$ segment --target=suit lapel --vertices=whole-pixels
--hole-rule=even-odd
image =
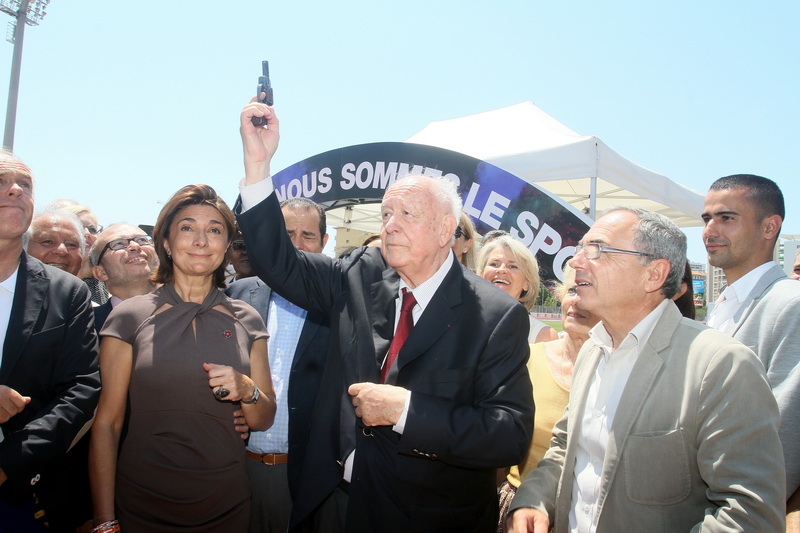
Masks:
[[[250,290],[249,301],[248,303],[258,311],[264,321],[265,327],[267,326],[269,319],[269,304],[272,291],[270,287],[259,278],[255,285]]]
[[[372,284],[369,289],[371,298],[370,313],[371,317],[373,341],[375,349],[375,366],[370,375],[362,376],[372,381],[379,381],[378,374],[393,337],[396,308],[396,300],[398,296],[400,280],[399,275],[392,269],[388,269],[383,272],[383,279]]]
[[[308,313],[304,322],[292,362],[292,367],[295,367],[300,359],[302,358],[320,326],[316,315]]]
[[[50,280],[44,276],[43,265],[34,259],[30,258],[23,252],[20,262],[21,266],[18,272],[11,312],[3,349],[2,367],[0,365],[0,383],[6,382],[32,334],[36,323],[44,306]]]
[[[462,299],[460,290],[463,279],[460,262],[454,261],[452,266],[412,330],[397,357],[396,368],[391,370],[386,382],[394,382],[397,374],[402,368],[427,351],[457,320],[458,316],[452,309],[461,304]]]
[[[726,332],[734,336],[746,320],[761,298],[775,282],[787,276],[778,265],[774,265],[761,277],[746,298],[741,306],[732,317],[733,325],[730,329],[726,328]]]
[[[626,442],[664,363],[663,353],[668,347],[681,318],[677,307],[670,305],[664,310],[647,342],[639,347],[639,353],[620,399],[609,434],[603,466],[602,487],[598,500],[598,515],[601,511],[610,486],[613,482]]]
[[[573,380],[568,405],[567,438],[565,457],[573,459],[564,462],[557,495],[556,506],[556,517],[564,517],[564,520],[558,519],[557,529],[561,530],[560,524],[565,523],[569,515],[572,495],[572,487],[575,463],[574,459],[577,449],[577,443],[580,436],[581,422],[586,405],[589,388],[602,354],[601,350],[589,339],[584,345],[579,353],[573,375]]]

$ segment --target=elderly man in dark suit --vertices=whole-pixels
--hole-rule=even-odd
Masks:
[[[350,481],[346,529],[355,532],[378,532],[440,530],[494,532],[497,516],[495,469],[519,463],[526,453],[532,433],[533,409],[531,386],[526,370],[528,321],[524,307],[462,267],[453,257],[451,249],[461,204],[452,182],[418,175],[397,181],[386,191],[382,204],[382,248],[359,248],[341,260],[295,250],[285,232],[283,220],[269,177],[269,163],[278,142],[278,123],[273,109],[253,101],[242,111],[240,129],[244,146],[246,176],[240,190],[243,213],[238,216],[257,274],[273,288],[304,308],[327,315],[331,322],[332,346],[330,357],[341,357],[350,399],[343,392],[329,401],[342,401],[342,438],[339,456],[343,476]],[[267,117],[268,128],[252,126],[253,116]]]
[[[68,453],[90,422],[98,400],[100,384],[97,366],[97,342],[88,287],[81,280],[65,272],[45,265],[22,251],[22,235],[30,224],[33,208],[33,178],[27,166],[10,154],[3,152],[0,156],[0,280],[0,331],[4,336],[0,366],[0,522],[10,531],[36,531],[37,525],[31,513],[32,492],[36,492],[52,530],[74,530],[80,519],[90,518],[92,514],[85,515],[89,501],[88,487],[78,487],[69,472],[76,465],[85,467],[85,448],[80,444]]]
[[[278,408],[273,426],[267,431],[252,431],[247,446],[247,467],[252,489],[252,516],[250,531],[256,533],[295,531],[322,531],[334,533],[340,529],[343,516],[332,495],[341,480],[341,473],[325,463],[335,464],[338,445],[338,410],[335,403],[324,401],[317,405],[330,339],[330,327],[327,318],[319,314],[308,313],[285,299],[257,277],[249,277],[234,282],[225,291],[228,296],[245,301],[258,310],[270,332],[269,355]],[[320,206],[307,199],[297,198],[282,203],[281,208],[289,237],[296,248],[311,253],[321,253],[328,239],[325,212]],[[316,510],[322,503],[333,515]],[[338,374],[338,369],[332,368],[328,371]],[[320,441],[316,436],[321,434],[325,437]],[[239,252],[247,254],[246,247]]]

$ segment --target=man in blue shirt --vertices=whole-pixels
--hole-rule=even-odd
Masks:
[[[234,282],[226,291],[229,296],[248,302],[260,312],[270,333],[269,346],[269,362],[278,405],[274,424],[269,430],[252,432],[247,447],[247,466],[252,488],[252,509],[251,532],[285,532],[290,521],[293,528],[335,490],[341,479],[338,475],[327,476],[305,460],[313,422],[325,425],[333,422],[330,417],[312,416],[323,374],[330,335],[328,323],[322,316],[311,314],[289,302],[255,276]],[[281,206],[289,236],[296,249],[320,254],[327,242],[325,211],[308,199],[297,198],[285,201]],[[334,453],[338,442],[324,442],[314,453]],[[337,522],[344,520],[342,516],[327,524],[318,524],[325,531],[335,530]],[[305,520],[304,526],[315,519]]]

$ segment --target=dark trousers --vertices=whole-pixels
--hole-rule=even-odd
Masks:
[[[291,509],[291,499],[289,493],[287,469],[287,464],[267,465],[247,458],[246,463],[247,471],[250,479],[252,496],[250,533],[283,533],[287,531]]]
[[[344,529],[346,513],[348,501],[348,495],[345,488],[347,484],[343,482],[342,486],[335,489],[333,493],[308,516],[303,519],[292,531],[292,533],[343,533]]]
[[[34,501],[32,497],[20,503],[12,503],[5,499],[0,497],[0,533],[16,533],[20,532],[31,533],[47,533],[49,530],[42,525],[36,522],[34,515],[35,510]]]

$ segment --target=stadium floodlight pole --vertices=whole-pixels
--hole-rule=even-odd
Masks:
[[[50,0],[0,0],[0,10],[16,19],[8,24],[7,40],[14,44],[4,135],[3,147],[13,152],[17,106],[25,25],[37,25],[46,14],[44,8],[48,5]]]

